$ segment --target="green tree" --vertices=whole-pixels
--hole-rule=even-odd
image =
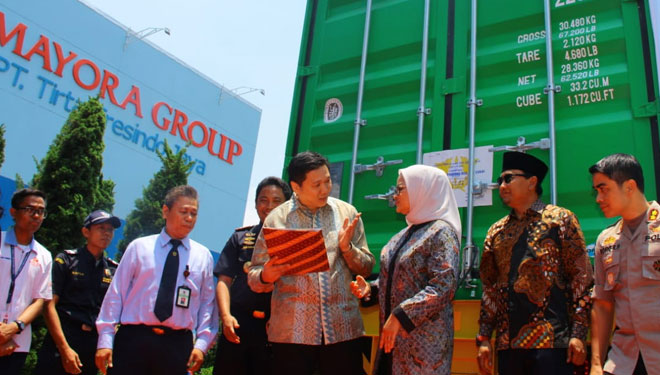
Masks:
[[[19,190],[23,188],[26,186],[24,181],[20,174],[16,173],[15,178],[16,186],[16,190]]]
[[[113,191],[114,182],[103,179],[102,171],[103,161],[102,156],[105,146],[103,141],[106,125],[106,117],[101,102],[96,98],[91,98],[86,102],[80,103],[72,112],[49,148],[46,155],[37,165],[37,171],[29,185],[46,192],[47,198],[48,216],[36,234],[37,240],[43,244],[54,253],[67,248],[74,248],[84,245],[84,240],[80,228],[85,216],[95,209],[103,209],[111,212],[114,205]]]
[[[148,186],[143,189],[143,196],[135,201],[135,209],[127,216],[122,239],[119,243],[117,257],[119,258],[131,241],[139,237],[159,233],[165,223],[162,217],[162,208],[166,193],[175,186],[187,184],[187,179],[192,170],[193,161],[187,161],[185,154],[186,148],[182,148],[175,154],[165,140],[163,154],[157,152],[162,163],[162,167],[149,182]]]

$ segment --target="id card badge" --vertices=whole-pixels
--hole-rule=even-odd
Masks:
[[[178,307],[185,308],[189,308],[190,302],[191,289],[185,286],[179,286],[177,290],[176,306]]]
[[[0,314],[1,320],[2,318],[2,323],[7,324],[8,324],[9,318],[9,313],[6,311],[1,311]]]

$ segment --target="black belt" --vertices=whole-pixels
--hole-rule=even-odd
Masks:
[[[247,316],[251,317],[255,319],[262,320],[266,319],[267,315],[266,311],[262,310],[256,310],[248,309],[238,306],[232,306],[232,315]]]
[[[153,325],[146,325],[138,324],[140,325],[132,324],[122,324],[119,329],[123,330],[145,332],[149,332],[161,336],[161,335],[174,336],[183,335],[191,333],[191,331],[187,329],[174,329],[170,327]]]
[[[67,312],[57,311],[60,321],[61,325],[69,327],[74,329],[78,329],[82,331],[97,334],[95,325],[91,325],[87,324],[75,319],[66,313]]]

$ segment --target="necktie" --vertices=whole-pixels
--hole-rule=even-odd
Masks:
[[[162,322],[169,318],[172,314],[174,300],[174,296],[178,270],[179,266],[179,259],[178,248],[181,244],[181,240],[171,239],[170,241],[172,247],[167,256],[164,267],[155,304],[154,313],[157,318]]]

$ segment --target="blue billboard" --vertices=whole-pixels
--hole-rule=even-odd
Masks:
[[[161,165],[156,151],[162,150],[165,140],[176,151],[189,144],[185,157],[193,163],[188,181],[200,194],[200,210],[196,227],[191,236],[215,251],[220,251],[233,229],[242,224],[261,115],[260,110],[175,58],[143,40],[139,34],[98,13],[77,0],[39,1],[22,1],[0,0],[0,122],[6,126],[6,159],[0,170],[3,193],[2,202],[6,209],[12,182],[17,174],[28,182],[36,170],[35,159],[40,161],[71,111],[78,102],[98,95],[105,108],[107,117],[103,175],[115,182],[115,215],[124,218],[134,207],[135,200],[142,196],[142,190]],[[3,229],[12,223],[8,214],[1,221]]]

